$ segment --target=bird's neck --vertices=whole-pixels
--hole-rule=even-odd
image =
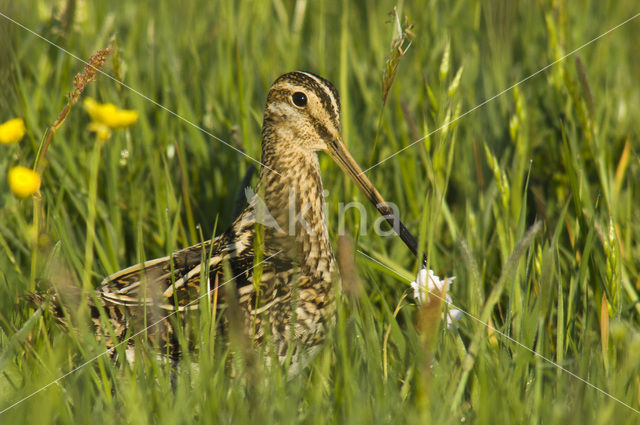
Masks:
[[[266,211],[273,219],[269,221],[269,216],[265,221],[265,246],[286,250],[291,258],[297,260],[303,272],[308,268],[311,274],[328,273],[333,270],[333,257],[327,229],[325,201],[317,153],[288,148],[283,153],[276,150],[263,150],[262,167],[256,194],[263,200]]]

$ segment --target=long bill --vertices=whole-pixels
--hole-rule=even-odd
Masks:
[[[328,144],[328,150],[327,152],[346,174],[349,175],[359,188],[391,226],[414,255],[418,256],[418,245],[416,240],[403,224],[363,172],[346,148],[344,144],[340,138],[337,138]],[[426,255],[423,255],[423,266],[426,266]]]

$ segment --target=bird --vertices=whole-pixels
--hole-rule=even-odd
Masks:
[[[346,148],[341,134],[339,93],[331,82],[311,72],[293,71],[278,77],[268,91],[262,129],[261,164],[256,187],[246,192],[250,198],[247,206],[223,233],[211,240],[181,249],[168,256],[143,262],[121,270],[105,278],[95,291],[91,308],[93,323],[109,348],[121,344],[145,326],[160,324],[157,331],[148,333],[176,358],[182,354],[175,327],[177,321],[161,320],[169,315],[185,315],[199,308],[203,295],[214,301],[221,334],[229,333],[232,328],[240,332],[256,347],[268,344],[272,354],[280,363],[288,360],[299,369],[317,353],[335,321],[336,301],[334,284],[339,277],[329,235],[318,154],[325,151],[354,182],[387,220],[413,253],[417,255],[416,241],[366,176]]]

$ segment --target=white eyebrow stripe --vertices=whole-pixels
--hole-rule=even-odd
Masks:
[[[323,85],[325,84],[316,76],[310,73],[303,71],[296,71],[309,77],[316,81],[318,84]]]
[[[326,82],[321,79],[317,76],[307,72],[303,71],[296,71],[309,77],[318,83],[328,95],[331,100],[331,104],[335,115],[339,120],[339,111],[338,102],[334,95],[333,91],[328,87],[327,88]]]

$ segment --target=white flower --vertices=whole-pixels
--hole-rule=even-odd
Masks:
[[[429,299],[430,295],[441,299],[449,306],[446,319],[447,327],[450,330],[454,328],[454,322],[458,320],[462,317],[462,311],[453,307],[451,296],[449,294],[449,288],[455,277],[448,277],[444,279],[440,279],[433,271],[422,268],[418,273],[415,281],[411,282],[411,286],[414,290],[414,297],[418,304],[422,304]],[[443,290],[445,294],[442,299]]]

